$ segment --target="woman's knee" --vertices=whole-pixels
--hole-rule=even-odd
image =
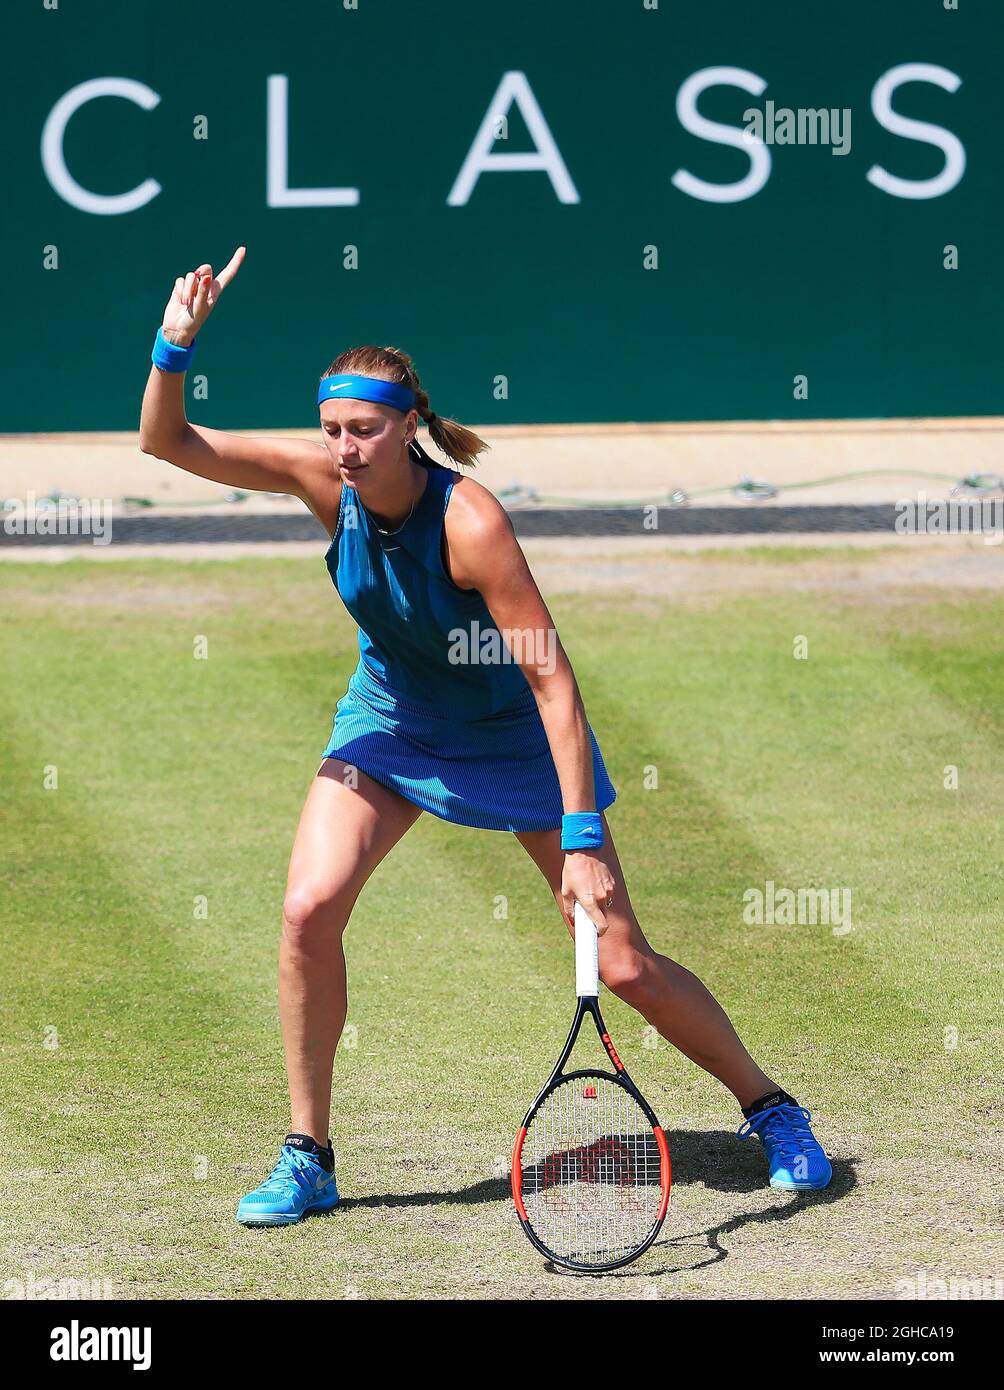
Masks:
[[[356,896],[347,885],[340,887],[323,886],[303,881],[288,885],[284,899],[282,928],[284,940],[295,948],[305,948],[319,937],[329,938],[333,933],[340,933],[345,927]]]
[[[635,1006],[643,1002],[652,990],[655,968],[654,958],[630,948],[618,952],[601,964],[600,975],[605,986],[620,999]]]

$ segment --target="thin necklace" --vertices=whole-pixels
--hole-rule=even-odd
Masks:
[[[417,503],[424,494],[429,482],[427,482],[421,493],[417,494],[413,502],[410,510],[407,516],[398,527],[391,530],[381,527],[373,520],[377,530],[383,535],[395,535],[399,533],[410,520],[414,512]]]

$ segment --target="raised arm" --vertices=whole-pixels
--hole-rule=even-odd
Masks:
[[[238,489],[283,492],[300,497],[324,522],[337,513],[339,481],[332,473],[329,455],[323,444],[291,439],[249,438],[192,424],[185,417],[184,371],[166,371],[152,365],[143,399],[140,423],[140,447],[143,452],[165,460],[186,471]],[[180,348],[190,345],[245,259],[245,247],[239,247],[227,266],[215,277],[207,263],[177,279],[165,310],[162,328],[163,337]]]

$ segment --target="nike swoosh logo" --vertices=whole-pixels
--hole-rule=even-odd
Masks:
[[[352,383],[344,382],[336,385],[333,385],[328,388],[330,394],[331,393],[349,386]]]

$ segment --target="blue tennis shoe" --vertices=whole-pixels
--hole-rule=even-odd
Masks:
[[[287,1136],[278,1161],[270,1174],[259,1187],[242,1198],[237,1209],[236,1220],[245,1225],[281,1225],[294,1223],[308,1212],[327,1212],[336,1206],[340,1200],[336,1185],[334,1171],[325,1167],[316,1149],[312,1152],[291,1143],[291,1139],[301,1142],[301,1136]]]
[[[747,1138],[754,1134],[760,1139],[768,1159],[770,1187],[788,1190],[817,1190],[825,1188],[832,1179],[832,1167],[823,1149],[814,1136],[810,1127],[811,1112],[793,1103],[778,1103],[756,1112],[747,1119],[736,1133],[741,1138]]]

